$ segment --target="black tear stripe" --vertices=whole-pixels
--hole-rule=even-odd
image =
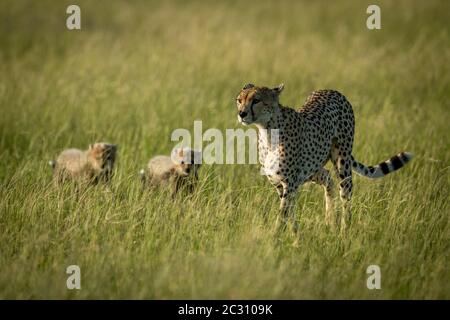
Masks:
[[[254,103],[253,105],[253,100],[252,103],[250,107],[250,109],[253,122],[255,119],[253,107]]]
[[[383,163],[379,163],[381,164],[379,165],[384,175],[385,173],[385,175],[388,174],[390,172],[389,169],[389,168],[386,162],[381,162]]]
[[[390,160],[392,164],[394,170],[396,170],[402,167],[403,165],[402,161],[401,160],[398,156],[393,156]]]

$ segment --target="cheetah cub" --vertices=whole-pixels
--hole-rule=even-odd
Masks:
[[[258,144],[259,160],[268,179],[276,187],[280,200],[280,206],[281,216],[286,223],[291,217],[296,225],[292,208],[295,202],[295,197],[298,187],[308,181],[322,185],[325,191],[326,207],[326,222],[331,225],[340,220],[341,230],[345,229],[350,220],[350,202],[352,195],[352,170],[358,174],[370,178],[377,178],[382,177],[402,167],[412,159],[412,153],[402,152],[375,166],[366,166],[356,160],[352,154],[352,149],[354,137],[355,123],[352,107],[348,100],[339,92],[332,90],[321,90],[312,92],[306,100],[303,106],[298,110],[282,106],[279,101],[279,97],[284,87],[283,83],[276,88],[259,87],[252,84],[246,84],[236,98],[239,122],[245,125],[254,124],[258,130]],[[340,199],[343,205],[343,213],[340,219],[334,219],[332,209],[332,203],[334,186],[330,173],[324,166],[330,159],[339,180]],[[272,141],[273,131],[277,136],[277,144]]]
[[[101,181],[106,182],[110,181],[114,164],[116,159],[117,147],[116,145],[108,143],[95,143],[88,146],[88,150],[83,151],[78,149],[68,149],[61,152],[55,161],[53,160],[49,162],[53,169],[54,178],[58,183],[69,180],[86,183],[97,183]]]
[[[157,186],[170,187],[173,198],[182,188],[186,188],[189,192],[193,192],[198,180],[198,174],[201,164],[201,152],[187,148],[178,148],[173,150],[171,156],[158,155],[151,159],[148,164],[146,169],[141,169],[140,174],[143,185],[152,187]]]

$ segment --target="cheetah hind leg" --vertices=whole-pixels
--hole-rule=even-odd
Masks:
[[[336,229],[337,221],[334,210],[334,183],[331,175],[329,171],[325,168],[321,168],[318,172],[311,177],[311,181],[317,184],[322,186],[324,188],[325,198],[325,223],[333,229]]]
[[[351,218],[351,201],[353,185],[352,180],[352,168],[351,149],[340,148],[337,144],[332,149],[331,155],[331,159],[337,175],[339,180],[339,185],[340,197],[342,204],[342,211],[340,221],[340,232],[342,233],[346,231],[350,224]]]
[[[342,205],[342,212],[340,222],[340,229],[341,233],[346,231],[350,224],[351,220],[351,201],[353,185],[352,180],[352,173],[345,170],[343,174],[341,169],[339,177],[340,180],[339,185],[340,197]],[[343,161],[346,164],[350,162],[348,159]]]

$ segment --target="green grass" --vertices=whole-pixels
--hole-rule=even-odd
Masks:
[[[7,1],[0,3],[0,298],[271,298],[450,299],[449,271],[450,237],[449,219],[450,155],[449,141],[450,97],[449,1],[381,1],[382,30],[369,31],[366,27],[368,1],[315,2],[285,1],[164,2],[77,1],[82,11],[82,31],[68,31],[65,27],[67,1]],[[254,165],[206,165],[202,168],[200,187],[193,198],[170,201],[165,191],[141,195],[137,172],[151,156],[171,151],[170,133],[177,128],[193,129],[194,120],[203,120],[203,128],[238,128],[234,99],[241,86],[248,82],[264,85],[286,84],[281,103],[299,107],[312,89],[333,88],[343,92],[354,106],[356,121],[354,157],[367,164],[375,164],[405,149],[416,155],[408,167],[377,181],[354,177],[353,223],[346,237],[329,231],[324,222],[324,202],[322,188],[306,184],[299,193],[297,215],[302,230],[299,247],[292,246],[293,238],[288,232],[278,237],[273,230],[278,208],[277,194]],[[114,198],[95,187],[76,196],[69,186],[59,190],[53,185],[47,161],[66,147],[86,148],[93,141],[109,141],[120,145],[119,158],[113,183]],[[366,268],[373,263],[381,266],[382,290],[366,289]],[[66,290],[66,266],[73,264],[81,266],[81,290]]]

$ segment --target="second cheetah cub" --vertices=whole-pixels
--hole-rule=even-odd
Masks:
[[[89,149],[84,151],[77,149],[68,149],[61,152],[55,161],[53,160],[48,163],[53,167],[55,181],[60,182],[70,180],[85,183],[97,183],[101,181],[106,182],[110,181],[114,164],[116,159],[117,145],[106,143],[96,143],[89,145]]]
[[[189,192],[193,192],[198,179],[198,172],[201,165],[201,152],[187,148],[178,148],[173,150],[171,156],[158,155],[152,158],[149,162],[146,169],[140,169],[140,175],[144,186],[161,186],[170,188],[172,196],[175,196],[182,188],[186,188]]]

